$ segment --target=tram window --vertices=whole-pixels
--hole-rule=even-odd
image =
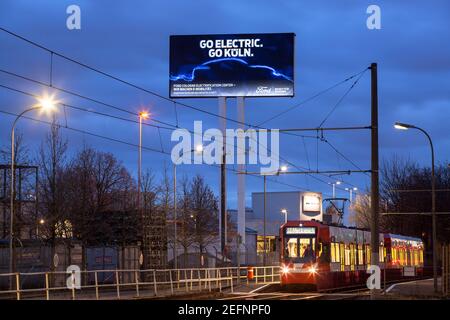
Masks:
[[[315,239],[313,238],[300,238],[299,240],[300,244],[300,248],[299,246],[300,252],[300,257],[304,257],[309,254],[310,255],[315,255],[314,251],[315,247]],[[312,252],[308,253],[307,250],[309,246],[309,250],[312,250]]]
[[[384,253],[383,246],[380,246],[379,249],[379,262],[384,262]]]
[[[297,242],[297,238],[291,238],[287,241],[286,246],[287,257],[292,258],[298,257],[298,251]]]
[[[345,265],[350,265],[350,249],[349,245],[345,245],[345,256],[344,254],[345,259],[344,262],[345,260]]]
[[[331,246],[331,252],[332,262],[340,262],[340,255],[339,244],[337,243],[332,243]]]
[[[317,239],[308,237],[309,238],[286,238],[285,247],[284,246],[285,254],[286,258],[303,258],[309,261],[312,259],[314,260],[316,256],[315,249],[315,244],[316,246],[315,240]]]
[[[358,244],[358,265],[362,265],[364,264],[363,257],[363,246],[360,244]]]
[[[345,245],[341,243],[340,245],[339,243],[340,249],[339,248],[340,257],[340,262],[343,267],[345,264]]]
[[[391,250],[391,256],[392,256],[391,258],[393,263],[397,263],[396,262],[398,259],[398,255],[397,251],[398,252],[397,248],[392,247]]]
[[[423,264],[423,249],[420,249],[419,252],[419,258],[420,264]]]
[[[371,264],[371,249],[370,245],[366,245],[366,264],[369,265]]]
[[[400,265],[403,265],[401,266],[405,265],[405,250],[406,249],[402,248],[400,250]]]
[[[336,253],[336,245],[335,243],[331,243],[331,262],[337,262]]]

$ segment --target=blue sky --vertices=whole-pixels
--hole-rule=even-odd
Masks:
[[[257,124],[376,62],[379,66],[379,85],[380,159],[388,159],[395,154],[416,160],[423,165],[429,165],[429,149],[426,139],[418,132],[400,132],[392,130],[392,123],[398,120],[415,124],[429,131],[435,143],[437,161],[445,163],[448,159],[448,124],[450,120],[450,32],[448,16],[450,5],[448,1],[271,1],[95,1],[37,1],[1,0],[0,5],[0,26],[77,60],[168,97],[169,35],[176,34],[294,32],[296,36],[295,81],[295,98],[247,99],[245,119],[247,123]],[[121,84],[56,57],[53,62],[53,83],[57,86],[136,112],[146,107],[155,118],[172,124],[176,123],[173,103]],[[49,81],[50,55],[0,31],[0,68],[45,82]],[[356,169],[353,165],[340,156],[324,142],[319,142],[319,152],[316,139],[298,137],[281,135],[280,155],[298,166],[325,169]],[[315,127],[322,121],[352,83],[346,83],[266,124],[270,128]],[[137,142],[138,126],[133,124],[72,110],[58,113],[59,122],[73,127],[133,143]],[[355,87],[326,122],[325,126],[370,125],[370,75],[367,71]],[[326,183],[338,179],[364,190],[371,180],[365,175],[355,175],[329,178],[319,175],[321,181],[305,176],[280,176],[268,183],[268,191],[291,191],[296,189],[283,184],[324,192],[329,197],[332,188]],[[343,133],[327,133],[325,137],[360,168],[370,169],[370,132],[347,132]],[[114,153],[132,172],[136,172],[137,152],[135,148],[64,130],[72,154],[87,144],[98,149]],[[178,105],[177,109],[179,125],[192,130],[194,120],[203,120],[205,128],[219,127],[219,119]],[[18,126],[32,152],[36,151],[49,127],[23,119]],[[0,110],[17,113],[33,103],[33,99],[0,88]],[[178,167],[178,176],[201,173],[217,191],[219,174],[217,167],[199,165]],[[57,98],[66,103],[131,119],[130,115],[66,94],[58,93]],[[170,131],[162,130],[161,141],[155,128],[145,127],[144,132],[144,146],[159,149],[162,142],[165,151],[171,151]],[[171,171],[170,157],[151,152],[144,152],[143,166],[152,170],[160,177],[165,166]],[[0,73],[0,84],[40,94],[47,88]],[[73,3],[81,7],[81,30],[67,30],[66,25],[66,8]],[[381,7],[381,30],[368,30],[366,26],[366,9],[372,3]],[[218,114],[217,100],[213,99],[182,99],[182,102]],[[12,117],[0,113],[0,144],[7,145]],[[247,177],[247,204],[250,205],[250,193],[262,191],[262,179]],[[236,176],[228,173],[229,207],[236,207]],[[236,102],[230,99],[227,116],[236,120]],[[346,191],[339,190],[337,195],[346,196]],[[229,122],[227,127],[234,128],[236,124]]]

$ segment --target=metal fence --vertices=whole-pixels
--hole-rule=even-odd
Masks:
[[[18,273],[0,274],[0,278],[9,283],[9,287],[0,289],[0,299],[55,299],[59,300],[70,299],[127,299],[151,297],[167,297],[179,294],[197,293],[202,291],[207,292],[227,290],[233,292],[236,286],[242,284],[264,284],[280,282],[280,266],[263,267],[239,268],[237,267],[176,269],[128,270],[103,270],[83,271]]]

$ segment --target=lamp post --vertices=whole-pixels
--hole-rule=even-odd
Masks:
[[[287,209],[283,208],[282,210],[281,208],[281,213],[284,214],[285,219],[285,223],[287,223],[288,219],[287,218],[288,213]]]
[[[14,245],[14,211],[15,189],[15,127],[18,121],[24,114],[34,110],[52,111],[55,107],[56,102],[53,101],[53,97],[47,97],[38,99],[38,104],[32,107],[25,110],[18,115],[14,121],[11,130],[11,170],[10,193],[10,231],[9,254],[9,269],[10,273],[14,273],[15,268]]]
[[[429,142],[431,150],[431,157],[432,165],[431,169],[432,199],[432,233],[433,255],[433,270],[434,290],[436,294],[438,292],[437,277],[437,241],[436,218],[436,208],[435,185],[435,164],[434,149],[432,141],[430,135],[424,130],[414,125],[397,122],[394,124],[394,128],[400,130],[416,129],[422,132],[427,138]]]
[[[173,204],[174,212],[174,245],[173,249],[174,259],[174,265],[175,269],[176,269],[178,265],[177,256],[177,251],[176,247],[177,239],[177,197],[176,193],[177,187],[177,163],[179,159],[183,157],[184,153],[183,151],[173,163],[173,196],[174,206]],[[190,150],[190,153],[194,152],[201,153],[203,152],[203,145],[198,144],[195,148],[195,149]]]
[[[41,218],[38,222],[36,228],[36,237],[39,238],[39,225],[44,225],[45,221],[45,220]]]
[[[150,115],[147,111],[140,111],[138,117],[139,115],[139,148],[138,153],[139,151],[138,158],[138,187],[137,204],[138,210],[140,209],[141,205],[141,179],[142,159],[142,121],[148,119]]]
[[[275,172],[271,173],[267,174],[267,173],[263,175],[264,184],[263,189],[263,252],[263,266],[266,266],[266,249],[267,251],[266,242],[266,183],[267,185],[266,180],[267,175],[279,175],[281,171],[282,172],[287,172],[288,168],[285,164],[279,167],[279,169]]]
[[[336,196],[336,185],[340,185],[341,183],[341,181],[335,181],[337,182],[330,183],[328,183],[332,185],[332,192],[333,190],[332,195],[334,199]]]
[[[351,188],[345,188],[346,191],[349,191],[349,198],[351,204],[352,202],[353,191],[355,191],[359,190],[355,187]]]

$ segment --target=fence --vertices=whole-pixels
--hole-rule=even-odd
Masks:
[[[242,284],[263,284],[279,282],[280,269],[278,265],[267,267],[253,267],[251,271],[246,268],[231,267],[227,268],[210,268],[134,270],[102,270],[62,272],[47,272],[0,274],[0,278],[7,278],[10,287],[0,291],[0,299],[59,299],[111,299],[153,297],[161,297],[182,294],[197,293],[203,291],[209,292],[227,290],[233,293],[235,286]]]

